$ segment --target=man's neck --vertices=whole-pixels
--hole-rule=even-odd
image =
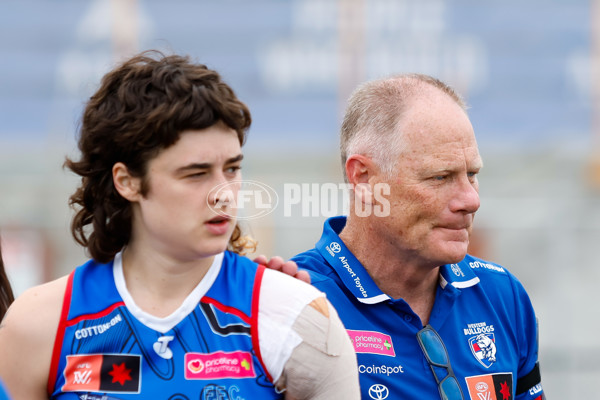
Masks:
[[[435,294],[439,279],[439,267],[425,266],[413,258],[407,256],[393,244],[379,238],[372,227],[362,219],[358,222],[349,219],[347,224],[339,236],[348,248],[361,263],[374,281],[383,292],[394,299],[402,298],[421,319],[424,325],[428,322],[435,298]]]

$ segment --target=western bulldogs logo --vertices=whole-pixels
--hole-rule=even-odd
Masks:
[[[493,333],[482,333],[469,339],[469,346],[472,352],[475,357],[484,367],[489,368],[496,360],[496,350],[495,337]]]

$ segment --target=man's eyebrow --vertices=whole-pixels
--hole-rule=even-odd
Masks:
[[[213,163],[192,163],[186,165],[179,168],[177,168],[176,173],[182,173],[190,170],[209,169],[213,167]],[[225,164],[230,164],[241,161],[243,158],[243,153],[238,155],[230,158],[225,161]]]

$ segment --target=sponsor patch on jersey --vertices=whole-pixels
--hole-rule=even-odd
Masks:
[[[368,390],[369,397],[374,400],[383,400],[387,399],[390,393],[388,387],[382,384],[375,384],[371,386],[370,386]]]
[[[373,375],[380,374],[388,376],[392,375],[403,374],[404,372],[404,367],[401,365],[389,365],[383,364],[377,365],[373,364],[369,365],[360,364],[358,367],[359,374],[366,374]]]
[[[489,263],[487,263],[479,261],[475,261],[473,262],[469,262],[469,266],[473,269],[476,269],[481,268],[498,272],[505,273],[506,273],[505,269],[499,266]]]
[[[356,352],[357,353],[366,353],[383,355],[395,357],[395,352],[391,337],[392,336],[382,333],[373,331],[369,331],[347,330]]]
[[[81,355],[71,355],[67,356],[67,364],[63,373],[65,379],[65,383],[62,388],[62,392],[90,391],[110,393],[140,393],[141,380],[140,369],[141,359],[139,355],[119,354],[83,354]]]
[[[513,400],[512,373],[499,373],[495,374],[484,375],[465,377],[469,393],[470,400]]]
[[[185,363],[185,378],[189,380],[197,379],[201,380],[233,378],[234,379],[251,378],[256,377],[251,353],[242,351],[228,352],[219,351],[211,353],[186,353],[184,361]]]
[[[329,244],[331,245],[326,246],[326,250],[328,251],[331,256],[335,257],[335,254],[339,253],[341,250],[341,245],[338,243],[334,241]]]

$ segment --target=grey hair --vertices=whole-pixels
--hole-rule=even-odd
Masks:
[[[349,156],[356,154],[366,155],[374,161],[384,174],[390,175],[393,171],[397,159],[403,147],[402,134],[396,128],[412,100],[423,94],[426,89],[432,87],[437,89],[448,95],[452,99],[466,112],[467,107],[460,95],[452,88],[441,81],[428,75],[418,74],[404,74],[388,78],[370,81],[359,86],[352,94],[349,99],[340,133],[340,149],[344,176],[347,181],[345,165]]]

